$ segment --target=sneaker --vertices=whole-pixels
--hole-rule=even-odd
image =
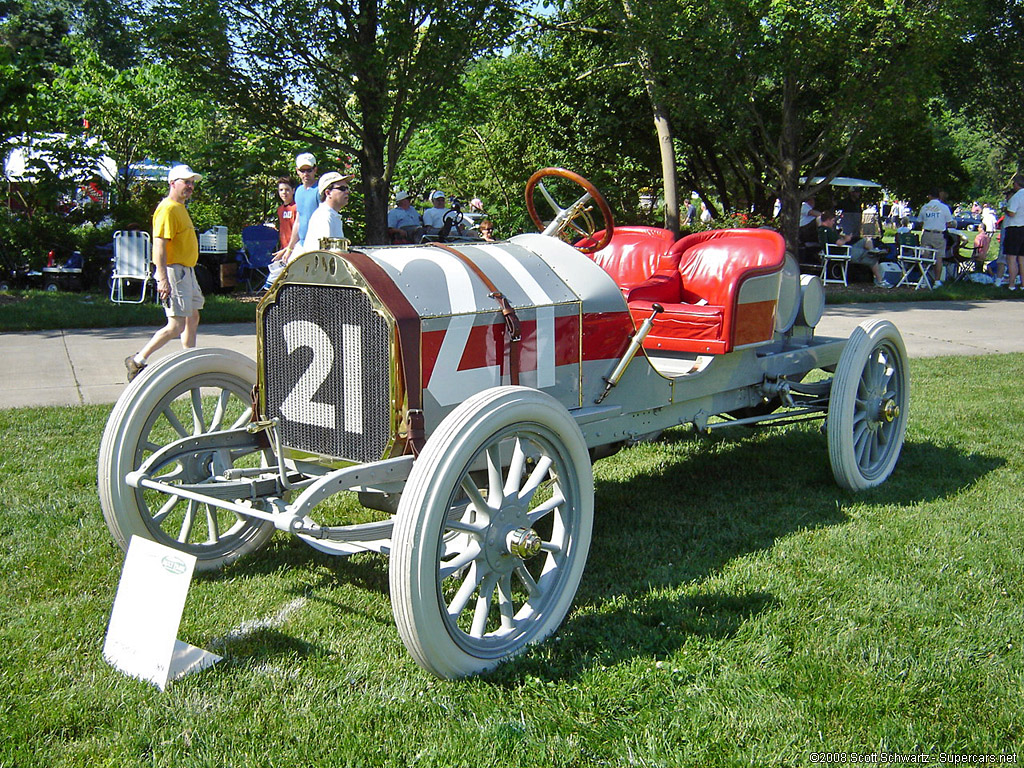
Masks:
[[[127,381],[130,383],[147,367],[146,364],[141,364],[136,363],[133,355],[126,358],[124,362],[127,372]]]
[[[890,284],[884,281],[877,281],[873,284],[878,288],[883,288],[887,289],[892,287]]]
[[[941,280],[935,280],[932,286],[933,289],[938,289],[936,288],[942,287],[943,283]]]
[[[1009,292],[1010,291],[1015,291],[1017,290],[1017,286],[1016,285],[1012,285],[1008,287]]]

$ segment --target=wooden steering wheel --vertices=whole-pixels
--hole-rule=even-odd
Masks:
[[[603,235],[597,243],[575,246],[583,253],[592,253],[601,249],[610,242],[614,228],[612,213],[606,200],[593,184],[580,175],[566,169],[550,167],[539,170],[531,176],[526,186],[526,206],[531,219],[543,234],[558,237],[574,245],[585,238],[593,242],[593,235],[603,228]],[[545,185],[545,179],[553,189],[559,186],[551,182],[556,179],[568,180],[584,190],[584,194],[564,208],[556,201],[555,194],[567,195],[572,186],[564,184],[553,193]],[[538,214],[534,198],[538,191],[553,211],[555,217],[546,223]],[[601,218],[599,222],[594,216],[595,207]]]

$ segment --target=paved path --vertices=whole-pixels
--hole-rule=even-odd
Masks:
[[[125,386],[124,358],[137,350],[157,328],[147,327],[13,333],[0,333],[0,408],[113,403]],[[1024,351],[1024,301],[978,301],[863,304],[830,306],[817,329],[818,335],[847,336],[861,320],[878,317],[891,319],[902,331],[910,356],[977,355]],[[200,325],[199,340],[200,346],[225,347],[255,357],[255,333],[253,324]],[[156,358],[180,349],[176,341],[157,353]]]

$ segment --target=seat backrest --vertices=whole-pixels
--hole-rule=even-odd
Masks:
[[[621,226],[614,229],[611,241],[603,248],[589,256],[610,275],[621,289],[626,290],[642,283],[660,269],[674,268],[678,265],[679,257],[670,253],[676,236],[669,230],[646,226]],[[594,234],[592,242],[598,242],[603,235],[603,231]]]
[[[272,259],[273,252],[277,249],[279,237],[278,231],[266,225],[253,225],[243,228],[242,233],[243,248],[250,265],[259,267],[268,265]]]
[[[123,230],[114,232],[114,272],[116,276],[144,278],[149,277],[149,268],[151,257],[151,239],[149,233],[141,230]]]
[[[695,233],[678,241],[671,250],[680,254],[679,270],[682,286],[682,302],[701,303],[731,307],[740,288],[740,283],[752,277],[777,273],[782,269],[785,258],[785,242],[775,230],[761,229],[727,229]]]
[[[916,246],[920,244],[919,236],[913,232],[897,232],[895,241],[897,246],[901,246],[905,245],[910,246]]]

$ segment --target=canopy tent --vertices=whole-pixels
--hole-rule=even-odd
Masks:
[[[836,176],[829,182],[829,186],[846,187],[881,188],[881,184],[872,181],[850,177]],[[814,177],[809,180],[813,184],[819,184],[825,181],[825,177]],[[800,183],[808,183],[807,177],[801,177]]]
[[[118,170],[116,162],[112,158],[98,153],[99,143],[95,138],[84,140],[62,134],[50,134],[36,137],[23,136],[9,141],[10,149],[4,158],[3,167],[4,177],[10,182],[35,182],[40,166],[48,168],[58,176],[79,182],[87,182],[97,175],[109,182],[115,179]],[[60,159],[58,153],[67,149],[70,161]]]
[[[135,179],[141,179],[153,181],[166,181],[171,166],[149,158],[128,165],[128,170],[130,178]]]

